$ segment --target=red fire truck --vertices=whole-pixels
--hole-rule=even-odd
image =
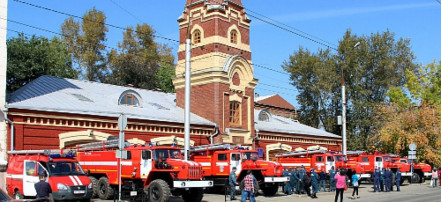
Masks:
[[[320,149],[310,150],[289,152],[276,155],[276,161],[282,164],[282,166],[290,168],[304,166],[309,173],[311,168],[314,168],[318,171],[323,170],[328,173],[332,166],[336,169],[340,168],[347,170],[347,175],[350,176],[354,173],[361,174],[361,178],[366,177],[364,170],[360,163],[353,161],[348,162],[345,155],[337,153],[327,151]]]
[[[185,202],[201,202],[203,195],[203,187],[212,187],[213,181],[202,180],[202,169],[201,165],[195,162],[182,160],[180,148],[170,146],[131,146],[124,148],[125,158],[121,160],[121,166],[122,190],[127,194],[141,196],[144,192],[151,202],[159,202],[168,201],[171,195],[181,195]],[[116,156],[118,144],[118,140],[110,140],[102,142],[84,144],[77,146],[77,153],[76,158],[86,171],[90,172],[90,177],[94,184],[94,189],[97,195],[102,199],[108,199],[112,197],[118,184],[118,170],[119,162]]]
[[[401,173],[402,171],[402,176],[403,176],[410,181],[412,175],[412,182],[415,183],[421,182],[423,179],[430,178],[431,176],[431,169],[432,169],[430,165],[423,163],[413,163],[413,172],[411,175],[411,164],[407,157],[400,157],[396,155],[391,154],[391,158],[393,163],[394,163],[399,166]]]
[[[243,149],[239,147],[233,148],[228,144],[217,144],[213,145],[204,145],[191,148],[190,153],[191,159],[199,163],[203,166],[205,178],[213,180],[215,186],[224,186],[228,183],[228,179],[233,167],[237,167],[236,174],[238,183],[245,177],[247,171],[251,170],[258,182],[260,188],[266,196],[271,196],[276,194],[281,183],[289,181],[289,177],[282,177],[283,167],[278,163],[270,161],[260,160],[256,150]]]
[[[67,200],[75,200],[90,201],[92,194],[92,183],[83,171],[81,167],[73,157],[71,151],[55,150],[21,150],[19,151],[12,151],[8,152],[9,156],[8,158],[7,177],[6,181],[8,193],[15,199],[22,199],[25,197],[36,197],[36,191],[34,187],[35,183],[39,182],[39,174],[45,174],[47,177],[47,182],[51,185],[53,199],[62,201]]]

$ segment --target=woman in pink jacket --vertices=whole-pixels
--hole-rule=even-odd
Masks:
[[[337,173],[334,178],[336,181],[336,189],[335,202],[339,201],[338,200],[338,195],[340,195],[340,202],[343,202],[343,197],[344,189],[346,185],[346,174],[344,170],[338,172]]]

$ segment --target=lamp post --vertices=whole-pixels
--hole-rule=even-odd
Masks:
[[[346,104],[345,87],[344,72],[342,67],[342,70],[342,108],[342,145],[343,154],[346,155],[347,153],[347,149],[346,126]],[[358,47],[360,44],[360,42],[358,42],[352,47],[354,48]]]

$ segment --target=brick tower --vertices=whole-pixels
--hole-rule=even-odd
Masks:
[[[254,77],[251,62],[251,52],[249,42],[250,21],[247,17],[241,0],[187,0],[184,13],[178,18],[180,33],[180,44],[178,52],[178,64],[176,68],[176,77],[173,81],[175,86],[177,103],[178,107],[184,107],[185,67],[185,41],[188,36],[192,41],[191,59],[191,112],[216,123],[221,133],[215,139],[214,143],[229,143],[245,145],[253,145],[254,129],[254,89],[258,81]]]

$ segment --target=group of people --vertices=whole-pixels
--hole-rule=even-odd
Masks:
[[[393,191],[393,184],[394,180],[397,188],[397,191],[400,191],[401,179],[401,173],[399,169],[397,171],[395,175],[394,177],[394,175],[390,168],[384,168],[380,170],[378,167],[376,167],[373,176],[374,174],[374,192],[378,192],[383,191],[388,192]]]
[[[283,188],[283,193],[290,195],[294,193],[297,194],[306,194],[312,198],[317,198],[316,193],[320,191],[319,184],[323,186],[323,190],[325,190],[326,178],[326,173],[324,173],[324,184],[321,178],[323,174],[316,173],[314,168],[312,168],[312,173],[308,176],[305,168],[302,165],[301,167],[289,168],[291,169],[285,168],[283,172],[283,176],[290,177],[290,181],[286,183]],[[312,187],[312,190],[309,188]]]

